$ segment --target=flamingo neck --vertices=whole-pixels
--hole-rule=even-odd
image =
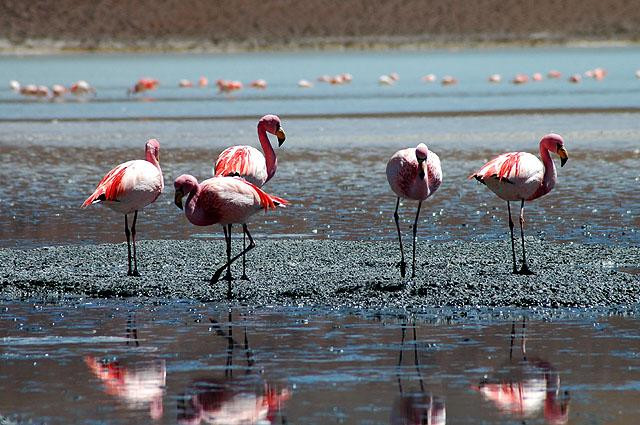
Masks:
[[[541,188],[542,194],[547,194],[555,185],[557,176],[557,172],[554,164],[551,158],[549,153],[549,149],[541,143],[540,148],[540,153],[544,167],[544,174],[542,183]]]
[[[267,173],[267,178],[265,183],[271,179],[275,173],[277,168],[277,158],[274,150],[268,137],[266,132],[265,125],[261,122],[258,126],[258,137],[263,151],[265,156],[266,165]]]
[[[153,155],[150,151],[147,151],[146,154],[146,161],[147,161],[153,164],[159,170],[161,170],[159,162],[157,157]]]

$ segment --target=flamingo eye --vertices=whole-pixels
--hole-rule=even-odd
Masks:
[[[557,149],[556,147],[557,152],[559,150],[564,146],[560,143],[557,143]]]

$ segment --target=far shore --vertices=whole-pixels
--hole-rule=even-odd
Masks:
[[[316,38],[270,43],[251,40],[240,42],[215,42],[197,39],[149,40],[125,41],[119,40],[95,41],[40,39],[32,39],[16,42],[0,38],[0,55],[38,55],[100,53],[174,53],[217,54],[253,52],[349,51],[379,51],[392,50],[413,51],[436,50],[489,49],[513,48],[614,48],[636,46],[640,45],[640,40],[630,39],[513,39],[466,39],[415,37],[400,37],[366,38]]]

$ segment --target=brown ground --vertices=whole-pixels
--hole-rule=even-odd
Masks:
[[[9,40],[8,45],[28,45],[35,40],[62,41],[66,47],[93,48],[177,47],[192,48],[202,44],[221,47],[235,45],[246,48],[272,46],[316,47],[329,45],[374,46],[378,43],[391,44],[485,41],[537,41],[560,42],[571,40],[640,40],[640,2],[636,0],[304,0],[140,0],[133,1],[99,0],[0,0],[0,39]]]

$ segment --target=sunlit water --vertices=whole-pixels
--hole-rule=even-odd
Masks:
[[[0,423],[187,424],[330,424],[421,424],[633,424],[640,410],[637,402],[640,389],[639,325],[637,318],[582,312],[555,311],[542,322],[540,313],[497,311],[475,315],[437,310],[413,314],[299,309],[247,309],[185,303],[147,304],[77,301],[65,306],[22,303],[5,303],[0,314]]]

